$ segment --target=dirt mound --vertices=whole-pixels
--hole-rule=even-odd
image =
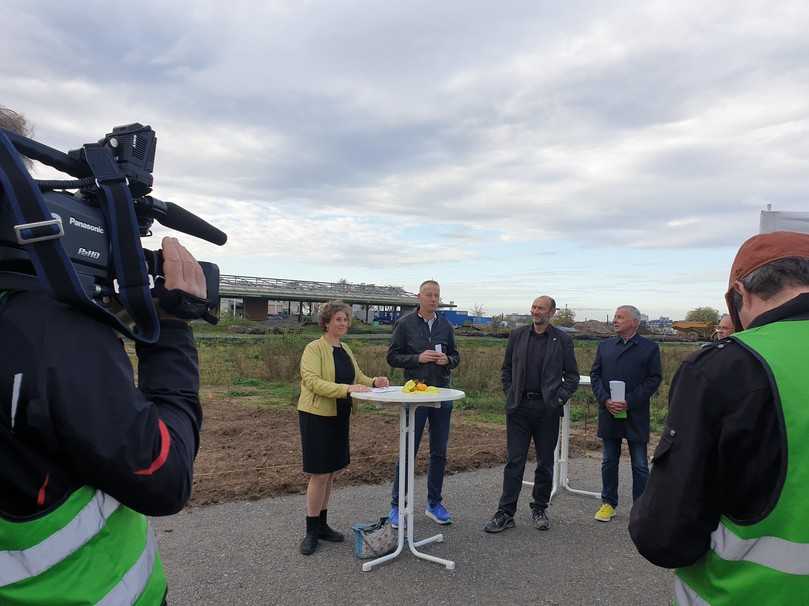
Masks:
[[[293,407],[257,407],[244,404],[237,399],[215,398],[204,402],[205,418],[200,449],[195,468],[194,487],[191,506],[238,500],[249,500],[305,491],[307,479],[302,471],[298,417]],[[398,414],[358,412],[351,419],[351,464],[334,480],[337,486],[390,482],[398,455]],[[505,426],[470,422],[464,418],[463,411],[456,410],[453,414],[448,456],[447,473],[504,465],[506,458]],[[575,428],[572,433],[570,456],[581,456],[585,451],[600,450],[600,444],[594,435]],[[417,460],[416,473],[425,473],[428,454],[427,439],[425,435]]]

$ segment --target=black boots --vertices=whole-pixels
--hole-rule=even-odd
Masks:
[[[327,519],[327,510],[321,510],[319,517],[319,529],[318,538],[325,541],[332,542],[344,542],[344,535],[328,526]]]
[[[328,526],[327,519],[327,510],[322,510],[318,516],[306,516],[306,534],[300,545],[300,552],[304,555],[311,555],[317,550],[319,539],[331,542],[344,542],[344,535]]]
[[[318,537],[320,530],[320,516],[306,516],[306,534],[300,545],[300,552],[304,555],[310,555],[314,553],[318,545]]]

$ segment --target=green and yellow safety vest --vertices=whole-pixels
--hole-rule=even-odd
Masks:
[[[113,498],[94,488],[82,487],[71,494],[62,505],[42,517],[33,520],[18,522],[0,518],[0,603],[4,606],[65,606],[99,604],[106,606],[155,606],[161,604],[166,591],[166,581],[153,533],[146,517],[122,505]]]
[[[747,525],[740,525],[723,516],[711,537],[711,548],[696,564],[676,570],[675,601],[681,606],[706,605],[760,606],[766,604],[809,604],[809,321],[781,321],[737,333],[732,337],[756,356],[764,365],[770,377],[776,403],[780,406],[786,434],[786,473],[780,495],[772,510],[759,522]]]

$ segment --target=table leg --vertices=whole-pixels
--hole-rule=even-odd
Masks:
[[[549,504],[559,489],[560,481],[560,452],[562,441],[560,435],[557,435],[557,444],[553,454],[554,458],[552,477],[552,489],[549,498]],[[562,428],[560,424],[560,434],[563,434]]]
[[[571,414],[569,401],[565,403],[564,414],[562,422],[561,452],[559,462],[559,471],[560,483],[563,488],[570,493],[593,497],[600,499],[601,497],[600,493],[571,488],[569,480],[569,463],[570,421]]]
[[[564,415],[560,424],[560,434],[554,454],[554,461],[552,481],[552,488],[549,501],[562,489],[574,494],[578,494],[597,498],[601,497],[600,493],[571,488],[569,480],[569,461],[570,421],[570,405],[568,401],[564,406]],[[523,480],[523,485],[533,487],[535,483]]]
[[[367,572],[376,566],[399,556],[403,549],[405,540],[405,526],[403,513],[406,509],[406,495],[405,491],[406,479],[406,447],[408,434],[412,433],[412,424],[408,432],[408,414],[407,409],[410,407],[400,406],[400,413],[399,467],[399,522],[397,547],[395,551],[391,553],[380,557],[369,562],[363,563],[362,570]]]
[[[408,476],[409,480],[408,484],[407,507],[407,539],[410,550],[416,557],[444,565],[448,570],[452,570],[456,567],[454,561],[447,560],[418,551],[416,547],[425,545],[434,542],[443,542],[444,539],[443,534],[438,534],[431,537],[414,542],[413,536],[414,528],[415,474],[415,416],[416,406],[409,407],[409,425],[410,429],[408,437]]]

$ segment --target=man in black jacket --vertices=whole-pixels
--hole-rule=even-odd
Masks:
[[[569,335],[551,325],[550,321],[556,310],[555,300],[547,295],[534,299],[531,309],[533,324],[516,329],[510,334],[501,371],[501,379],[506,398],[508,459],[504,469],[503,488],[497,511],[483,529],[493,534],[515,526],[514,519],[530,443],[533,437],[537,458],[531,507],[534,526],[540,530],[548,530],[550,523],[546,512],[552,488],[554,454],[558,439],[560,418],[564,404],[576,391],[579,381],[579,374],[572,340]]]
[[[451,371],[459,365],[460,357],[455,344],[453,326],[436,312],[440,301],[440,287],[437,281],[427,280],[420,285],[418,297],[420,306],[416,311],[400,318],[395,325],[387,356],[387,362],[391,367],[404,369],[404,380],[415,379],[434,387],[450,387]],[[430,456],[428,470],[428,500],[425,514],[439,524],[448,524],[452,522],[452,517],[443,504],[442,491],[453,402],[442,402],[441,408],[417,407],[415,415],[415,450],[417,454],[424,427],[429,418]],[[398,528],[399,514],[399,468],[397,462],[392,491],[390,519],[393,526]]]
[[[163,574],[158,556],[138,559],[129,573],[140,573],[151,568],[151,577],[128,574],[122,581],[112,574],[109,553],[89,566],[83,555],[111,537],[118,542],[116,552],[129,553],[138,539],[138,530],[121,522],[127,508],[144,515],[168,515],[179,511],[190,497],[194,459],[198,449],[202,412],[198,398],[199,374],[195,342],[188,323],[160,312],[160,338],[155,344],[137,344],[138,382],[134,382],[133,369],[121,338],[112,328],[42,292],[0,290],[0,522],[5,523],[6,534],[0,533],[0,553],[16,554],[28,567],[17,575],[31,592],[55,570],[71,579],[71,592],[91,592],[94,587],[111,587],[123,604],[122,592],[138,603],[159,604],[164,598],[162,590],[158,595],[141,593],[158,586]],[[90,538],[81,549],[60,559],[42,549],[26,554],[9,539],[11,527],[33,527],[58,514],[87,486],[105,506],[85,509],[84,528]],[[168,290],[179,290],[204,299],[208,293],[200,264],[173,238],[163,239],[165,285]],[[19,115],[0,108],[0,126],[22,133]],[[110,513],[114,508],[117,524],[113,532],[100,517],[97,528],[85,518]],[[13,591],[0,577],[0,603],[5,590]],[[66,531],[49,542],[68,542]],[[57,594],[47,596],[55,603],[61,599]],[[157,585],[144,587],[147,578]],[[0,204],[6,203],[0,188]]]
[[[199,376],[196,347],[188,322],[163,315],[160,338],[155,345],[136,344],[139,380],[136,388],[123,342],[111,328],[41,293],[5,293],[0,308],[0,371],[13,369],[20,377],[14,417],[0,415],[0,488],[0,512],[21,516],[37,515],[47,510],[75,488],[86,483],[100,489],[131,508],[147,515],[168,515],[182,509],[191,492],[193,461],[197,452],[202,413],[198,400]],[[167,286],[204,293],[205,281],[195,285],[172,273],[182,270],[166,262]],[[13,375],[0,376],[0,394],[10,394],[1,401],[11,402]],[[169,237],[162,244],[167,261],[181,245]],[[185,267],[198,266],[184,248]]]
[[[654,465],[645,494],[632,507],[629,530],[638,551],[654,565],[679,569],[674,585],[678,604],[806,603],[806,540],[783,535],[783,519],[793,528],[804,529],[809,526],[805,494],[809,460],[806,454],[809,390],[806,386],[807,353],[806,326],[809,322],[809,234],[777,232],[753,237],[740,248],[731,270],[727,302],[737,333],[696,352],[683,362],[672,380],[666,424],[654,456]],[[751,345],[751,338],[772,340],[774,347],[768,354]],[[788,592],[802,584],[803,589],[799,596]],[[711,599],[719,589],[724,599]],[[777,519],[773,514],[786,511],[788,515]],[[774,584],[764,581],[782,575]],[[785,501],[792,497],[793,508]]]
[[[629,447],[633,479],[633,500],[643,493],[649,473],[647,448],[650,425],[650,400],[662,381],[662,372],[659,346],[654,342],[637,334],[641,314],[635,306],[618,306],[614,316],[613,323],[617,336],[599,343],[590,375],[592,391],[598,403],[598,435],[603,443],[602,478],[602,505],[594,516],[597,521],[609,522],[614,515],[618,502],[618,469],[622,439],[626,439]],[[623,401],[612,400],[610,381],[623,381],[625,385],[625,397]]]

